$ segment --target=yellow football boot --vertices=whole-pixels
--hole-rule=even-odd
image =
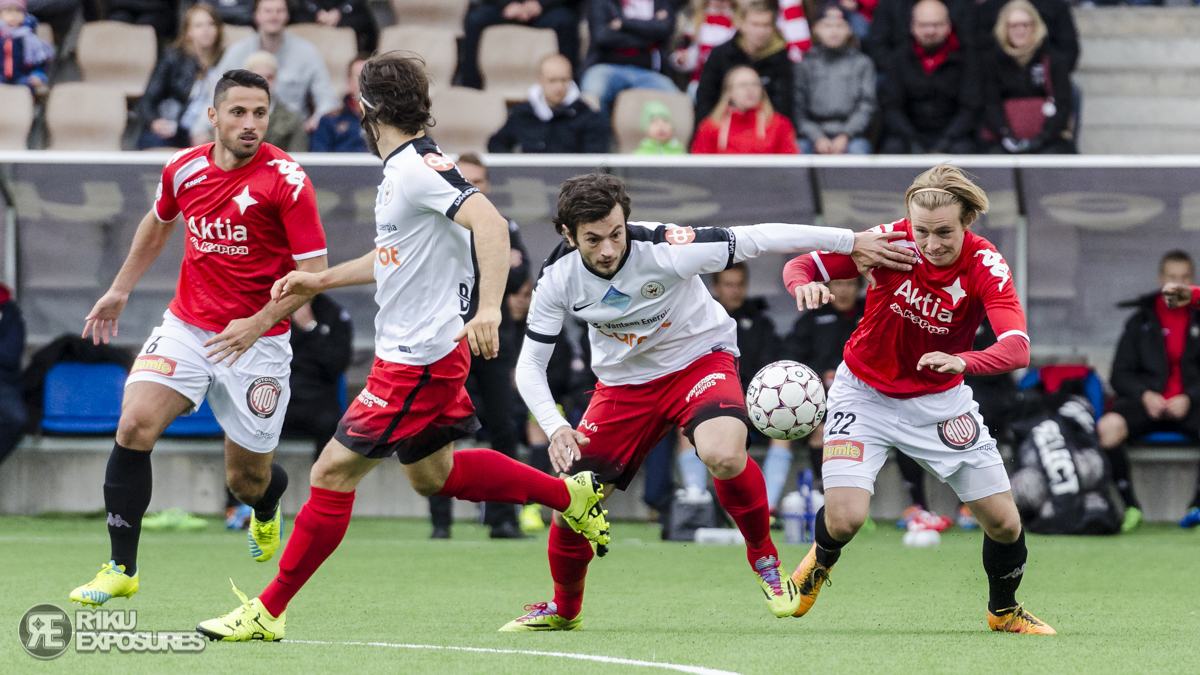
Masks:
[[[759,582],[765,595],[768,608],[776,617],[781,618],[793,615],[798,610],[802,597],[797,586],[790,577],[781,575],[779,571],[779,560],[774,556],[766,556],[761,558],[756,562],[755,567]]]
[[[1024,609],[1022,605],[1018,605],[1011,610],[1001,615],[995,614],[989,610],[987,618],[989,626],[992,631],[1032,634],[1052,635],[1057,634],[1056,630],[1035,617]]]
[[[99,607],[113,597],[130,597],[138,591],[140,569],[131,577],[125,574],[125,565],[117,566],[114,561],[110,561],[102,566],[101,570],[92,581],[73,590],[70,595],[70,600],[88,606]]]
[[[608,511],[603,509],[601,502],[603,498],[602,487],[594,472],[584,471],[564,479],[571,497],[570,505],[562,513],[571,528],[578,533],[583,535],[596,546],[597,554],[602,557],[607,553],[607,545],[610,541],[609,524],[605,517]]]
[[[815,543],[790,578],[797,586],[801,597],[799,605],[792,616],[802,617],[812,608],[823,585],[831,584],[830,577],[832,566],[826,567],[818,563],[816,557],[816,545]]]
[[[197,625],[196,630],[213,641],[243,642],[252,640],[275,641],[284,638],[286,610],[277,617],[272,617],[258,598],[249,601],[245,594],[233,586],[233,591],[243,603],[240,607],[221,617],[205,621]]]
[[[541,602],[524,606],[528,613],[506,624],[499,629],[500,632],[543,631],[570,631],[580,629],[582,624],[581,615],[571,619],[567,619],[557,614],[557,608],[554,602]]]
[[[280,546],[283,523],[282,518],[281,505],[277,505],[274,516],[269,521],[261,522],[252,512],[248,530],[248,538],[250,553],[254,560],[261,562],[265,562],[271,559]]]

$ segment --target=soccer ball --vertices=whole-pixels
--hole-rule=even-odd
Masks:
[[[808,435],[822,422],[826,413],[825,391],[821,378],[810,368],[798,362],[785,360],[771,363],[760,370],[753,378],[746,392],[746,402],[750,418],[756,427],[764,434],[775,439],[795,440]]]

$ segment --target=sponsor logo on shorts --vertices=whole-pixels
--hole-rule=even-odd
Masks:
[[[722,373],[714,373],[704,377],[693,387],[685,399],[685,402],[690,402],[692,398],[697,397],[704,392],[716,385],[718,381],[722,381],[726,379],[726,375]]]
[[[357,401],[368,408],[375,407],[386,408],[388,404],[385,400],[381,399],[364,388],[356,398]]]
[[[588,422],[585,417],[584,419],[581,419],[580,428],[584,429],[593,433],[598,432],[598,425]]]
[[[640,291],[642,296],[647,299],[655,299],[661,296],[664,292],[665,288],[660,282],[654,281],[649,281],[642,286]]]
[[[970,413],[966,413],[955,418],[941,422],[937,425],[938,435],[943,444],[954,450],[963,450],[969,448],[980,438],[980,425]]]
[[[131,372],[154,372],[169,377],[173,375],[177,367],[177,361],[160,356],[140,356],[135,361]]]
[[[865,449],[863,444],[859,442],[850,440],[838,440],[825,442],[823,452],[823,463],[833,460],[847,460],[861,462],[864,460]]]
[[[271,418],[276,410],[282,390],[279,380],[273,377],[260,377],[252,382],[247,391],[247,404],[253,414],[260,418]]]

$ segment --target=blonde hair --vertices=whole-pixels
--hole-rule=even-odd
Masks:
[[[993,37],[1003,50],[1019,62],[1022,66],[1026,65],[1032,56],[1043,43],[1047,37],[1048,31],[1046,24],[1033,4],[1027,0],[1012,0],[1004,5],[1000,11],[996,23],[993,28]],[[1032,21],[1034,33],[1030,42],[1026,47],[1018,49],[1009,42],[1007,25],[1010,14],[1017,10],[1026,12]]]
[[[906,213],[911,219],[911,209],[914,205],[931,211],[946,206],[957,205],[960,211],[959,220],[968,229],[981,214],[986,213],[990,206],[989,200],[984,190],[974,183],[959,169],[948,164],[941,164],[923,173],[916,178],[905,194]]]
[[[761,77],[752,67],[745,65],[740,65],[732,68],[726,73],[723,84],[721,97],[711,113],[708,119],[719,126],[718,149],[722,151],[726,150],[731,122],[730,105],[732,94],[732,80],[736,73],[743,71],[750,71],[759,82],[760,90],[762,90],[761,100],[756,117],[756,135],[761,139],[765,138],[767,124],[775,116],[775,111],[765,91],[761,86]]]
[[[248,55],[243,65],[244,69],[252,71],[255,67],[263,66],[278,73],[278,59],[270,52],[259,50]]]

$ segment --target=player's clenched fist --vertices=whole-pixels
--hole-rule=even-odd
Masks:
[[[567,473],[574,462],[582,458],[580,447],[588,445],[591,441],[586,435],[568,426],[562,426],[556,430],[552,436],[548,450],[549,458],[554,469],[561,473]]]
[[[880,266],[899,271],[909,271],[917,261],[916,255],[911,249],[892,242],[892,239],[907,236],[904,231],[881,232],[868,231],[856,233],[851,257],[858,267],[860,273],[864,273],[871,268]]]
[[[98,345],[102,339],[105,344],[109,343],[111,337],[116,338],[118,331],[118,319],[128,299],[128,294],[110,290],[99,299],[85,319],[85,327],[81,337],[86,338],[91,334],[93,339],[93,343]]]
[[[478,356],[482,356],[486,359],[498,357],[499,343],[498,331],[501,320],[500,309],[480,308],[473,319],[465,324],[463,328],[455,338],[455,342],[461,342],[464,338],[468,340],[472,354]]]

